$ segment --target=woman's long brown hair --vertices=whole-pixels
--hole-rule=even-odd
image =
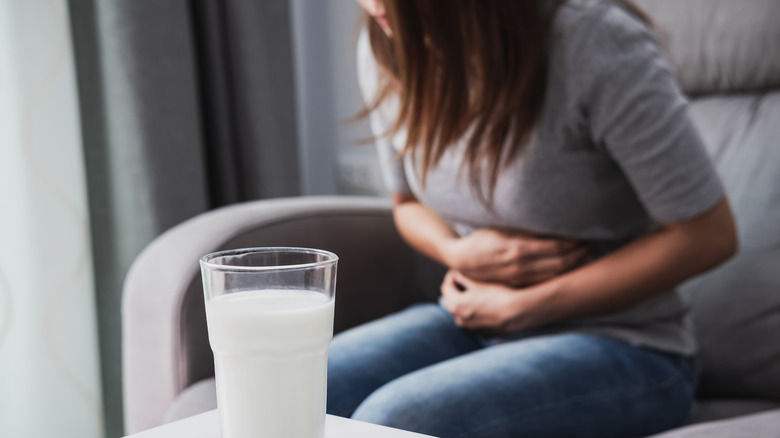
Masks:
[[[400,106],[396,122],[383,136],[405,129],[407,136],[402,155],[414,152],[423,186],[428,171],[437,164],[447,149],[463,138],[466,142],[462,165],[468,170],[469,181],[479,199],[491,206],[494,190],[500,171],[527,143],[542,111],[548,72],[547,40],[555,10],[565,0],[384,0],[386,16],[393,35],[389,38],[374,20],[366,15],[368,33],[373,53],[380,67],[380,87],[377,96],[358,116],[366,116],[391,95],[397,94]],[[628,1],[620,1],[646,22],[646,17]]]

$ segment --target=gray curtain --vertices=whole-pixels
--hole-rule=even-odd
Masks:
[[[88,184],[96,282],[106,436],[110,438],[122,436],[121,337],[121,293],[124,277],[135,256],[155,237],[172,226],[210,208],[246,200],[299,194],[299,179],[289,11],[288,0],[69,0],[76,57]]]

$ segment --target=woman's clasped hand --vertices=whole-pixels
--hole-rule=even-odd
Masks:
[[[573,239],[541,238],[525,232],[498,229],[484,228],[475,231],[466,236],[451,240],[447,245],[444,252],[447,266],[474,280],[489,282],[495,282],[517,287],[535,284],[549,279],[580,265],[588,255],[588,246]]]
[[[542,237],[538,237],[526,232],[511,230],[483,228],[475,231],[463,237],[451,240],[445,247],[445,262],[450,268],[441,284],[442,304],[452,315],[457,326],[469,329],[497,332],[518,330],[534,325],[533,297],[519,295],[533,293],[533,285],[543,282],[583,264],[587,259],[589,253],[587,245],[577,240]]]

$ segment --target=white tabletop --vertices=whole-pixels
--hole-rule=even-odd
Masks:
[[[214,410],[208,412],[128,436],[128,438],[220,438],[218,411]],[[371,424],[335,416],[327,415],[326,419],[325,438],[364,438],[368,437],[375,438],[424,438],[429,436]]]

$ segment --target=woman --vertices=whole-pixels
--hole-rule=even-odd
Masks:
[[[727,260],[737,249],[733,219],[719,179],[686,112],[686,104],[645,17],[629,1],[555,0],[358,0],[370,17],[359,43],[359,74],[386,179],[393,194],[396,226],[409,245],[450,268],[441,285],[441,304],[420,305],[335,336],[329,352],[328,412],[441,437],[628,437],[648,435],[682,424],[690,412],[695,393],[694,342],[676,285]]]

